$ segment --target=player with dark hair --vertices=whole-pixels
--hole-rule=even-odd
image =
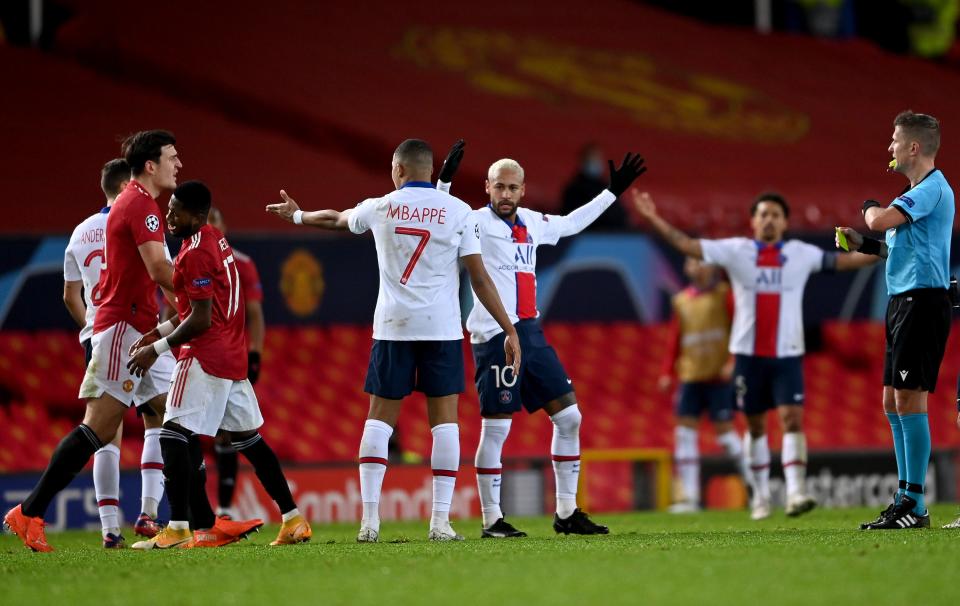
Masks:
[[[117,158],[106,163],[101,170],[101,187],[107,204],[97,213],[87,218],[76,227],[65,250],[64,273],[64,302],[71,315],[81,328],[80,339],[88,364],[92,354],[91,339],[95,314],[101,298],[98,287],[104,253],[107,215],[115,199],[131,180],[131,170],[125,159]],[[119,487],[119,467],[122,424],[112,441],[96,452],[94,458],[93,477],[105,548],[119,548],[124,546],[124,539],[120,532]],[[162,461],[159,445],[160,417],[155,414],[144,414],[144,444],[141,456],[141,514],[134,527],[136,533],[143,536],[154,536],[160,528],[155,519],[163,491],[162,474]],[[166,366],[172,368],[173,360],[166,360]]]
[[[931,449],[930,431],[927,410],[928,393],[934,393],[951,326],[950,277],[950,251],[955,210],[953,190],[934,162],[940,145],[940,126],[935,117],[907,110],[897,115],[888,151],[892,157],[890,168],[908,179],[909,183],[902,193],[886,207],[873,200],[865,201],[862,208],[865,222],[870,231],[885,232],[884,242],[862,236],[851,228],[840,228],[850,249],[886,258],[886,283],[889,296],[886,318],[886,348],[883,381],[883,408],[891,427],[898,470],[899,486],[892,503],[876,520],[860,525],[862,530],[876,530],[930,527],[930,518],[924,500],[924,486]]]
[[[576,505],[580,464],[580,429],[582,418],[574,388],[553,348],[547,343],[539,322],[536,301],[536,250],[538,246],[554,245],[562,238],[578,234],[599,218],[646,169],[640,156],[627,154],[619,168],[610,161],[609,185],[590,201],[566,215],[547,215],[519,206],[525,193],[525,174],[520,164],[511,159],[500,159],[489,167],[484,189],[489,197],[487,206],[473,212],[479,231],[485,267],[492,277],[525,353],[519,372],[506,363],[503,350],[504,333],[501,325],[481,306],[474,306],[467,320],[476,367],[476,384],[480,400],[481,434],[475,461],[482,516],[481,538],[525,537],[525,533],[505,521],[500,505],[500,488],[502,480],[501,454],[515,413],[525,408],[530,414],[542,409],[554,428],[550,449],[556,485],[556,511],[553,524],[556,533],[589,535],[609,533],[608,527],[596,523]],[[459,161],[454,148],[440,175],[438,188],[447,192]]]
[[[265,325],[262,302],[263,298],[262,284],[255,264],[249,256],[233,248],[233,252],[240,280],[246,315],[246,330],[248,353],[248,378],[252,385],[256,385],[260,375],[261,359],[264,343]],[[233,516],[232,503],[235,490],[238,465],[237,451],[233,448],[229,432],[217,432],[214,447],[217,467],[218,489],[218,499],[217,516]],[[211,207],[208,217],[209,224],[226,236],[227,229],[222,212],[216,207]]]
[[[23,502],[7,512],[3,521],[28,547],[36,551],[52,551],[45,537],[43,516],[55,495],[68,485],[95,452],[114,439],[128,406],[135,405],[162,414],[171,371],[164,358],[147,373],[140,375],[127,374],[125,366],[131,345],[157,325],[159,307],[156,295],[157,285],[168,291],[173,289],[172,272],[156,199],[161,193],[175,189],[177,172],[181,167],[173,135],[166,131],[143,131],[127,137],[122,146],[124,158],[130,167],[133,178],[117,198],[107,219],[105,252],[98,289],[102,299],[96,313],[91,341],[92,354],[79,394],[87,403],[83,421],[60,442],[39,482]]]
[[[793,517],[808,512],[816,506],[815,500],[807,494],[806,477],[807,450],[803,424],[804,381],[803,374],[804,335],[802,313],[803,290],[810,275],[819,271],[854,270],[876,262],[877,258],[857,253],[836,254],[797,240],[784,240],[790,210],[785,198],[773,192],[762,193],[751,204],[751,223],[754,238],[702,239],[691,238],[660,217],[649,193],[634,191],[634,202],[638,211],[670,245],[686,255],[724,268],[733,284],[735,304],[729,351],[735,355],[734,381],[738,405],[747,417],[749,431],[745,438],[745,464],[753,491],[751,518],[757,520],[770,516],[770,454],[766,433],[767,412],[776,409],[783,432],[781,458],[786,484],[786,514]]]
[[[380,525],[379,502],[387,464],[388,444],[404,398],[416,389],[427,396],[427,411],[432,434],[433,508],[428,539],[437,541],[464,540],[451,526],[449,516],[460,458],[459,429],[457,422],[457,402],[464,385],[458,258],[465,264],[478,297],[505,332],[506,366],[520,367],[520,351],[516,329],[512,326],[481,257],[480,230],[466,203],[434,188],[431,182],[433,155],[430,146],[422,140],[408,139],[399,145],[393,155],[391,174],[396,190],[378,198],[369,198],[348,211],[301,211],[295,201],[281,190],[282,203],[269,205],[266,210],[296,224],[357,233],[374,232],[381,285],[374,317],[373,344],[364,390],[370,394],[370,408],[360,444],[360,479],[363,513],[358,542],[378,542]]]
[[[217,547],[237,541],[262,526],[262,520],[233,521],[215,517],[205,492],[206,474],[198,435],[214,436],[219,429],[230,433],[233,446],[250,461],[268,494],[276,501],[284,522],[273,546],[308,541],[313,533],[297,508],[276,456],[257,430],[264,423],[254,391],[248,378],[242,289],[232,249],[224,236],[207,222],[212,197],[203,183],[192,180],[179,186],[171,197],[166,218],[171,234],[184,240],[175,262],[173,281],[179,319],[172,319],[143,336],[136,344],[128,366],[135,375],[147,372],[158,356],[174,347],[180,348],[173,384],[168,397],[161,438],[166,483],[172,518],[166,528],[152,539],[134,544],[136,549],[170,548],[186,544],[190,547]]]

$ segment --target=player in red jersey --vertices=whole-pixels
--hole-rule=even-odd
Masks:
[[[267,493],[275,500],[283,516],[283,525],[273,546],[308,541],[312,531],[297,508],[275,454],[256,430],[264,423],[255,393],[247,376],[246,336],[242,289],[233,251],[223,234],[207,223],[211,199],[209,190],[200,182],[190,180],[176,189],[170,201],[166,220],[171,234],[184,240],[174,266],[174,284],[179,321],[170,320],[172,331],[163,336],[167,328],[159,327],[140,339],[127,367],[136,375],[146,374],[159,356],[173,347],[180,348],[173,384],[168,397],[161,439],[167,491],[171,509],[171,522],[157,537],[132,545],[138,549],[167,548],[189,543],[193,547],[213,547],[231,543],[262,526],[262,521],[237,522],[216,518],[206,496],[204,466],[197,435],[214,436],[220,429],[231,433],[233,447],[244,454],[254,468]],[[191,540],[190,525],[195,529]]]
[[[107,221],[105,249],[99,288],[102,299],[94,321],[91,359],[78,396],[87,400],[83,422],[60,442],[39,482],[25,500],[6,514],[3,524],[19,536],[26,546],[36,551],[52,551],[45,538],[43,517],[51,501],[87,463],[94,452],[113,439],[129,405],[145,406],[161,414],[169,380],[169,369],[162,364],[141,376],[127,374],[125,366],[130,345],[156,326],[158,309],[156,287],[172,290],[172,270],[165,244],[157,198],[160,194],[175,189],[177,172],[182,166],[177,153],[174,136],[165,130],[139,131],[122,143],[122,155],[131,168],[132,180],[116,199]]]
[[[254,386],[259,378],[261,357],[264,343],[265,323],[262,304],[263,294],[261,281],[254,261],[247,255],[234,248],[233,252],[241,284],[241,289],[246,316],[248,369],[247,377]],[[218,485],[218,506],[216,512],[218,516],[233,516],[232,503],[235,490],[238,465],[238,455],[232,445],[229,432],[220,431],[216,436],[215,445]],[[226,236],[228,230],[221,211],[217,207],[212,207],[208,217],[209,224]]]

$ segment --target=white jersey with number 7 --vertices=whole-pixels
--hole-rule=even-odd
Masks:
[[[470,207],[459,199],[436,189],[430,183],[412,182],[382,197],[364,200],[352,210],[349,219],[349,231],[358,234],[372,230],[378,257],[380,284],[374,320],[373,338],[379,340],[408,341],[433,340],[457,340],[463,338],[459,297],[459,257],[481,253],[479,230]]]

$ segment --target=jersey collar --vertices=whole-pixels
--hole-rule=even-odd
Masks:
[[[98,212],[101,214],[108,214],[110,210],[110,206],[105,206]]]
[[[770,246],[763,242],[758,240],[753,240],[758,250],[762,250]],[[784,244],[784,240],[782,240],[772,245],[774,247],[778,250],[782,248]]]
[[[486,208],[489,208],[496,218],[500,219],[502,221],[509,227],[512,229],[514,226],[518,226],[525,227],[524,223],[518,212],[516,214],[516,221],[512,223],[506,219],[500,216],[495,210],[492,203],[488,203]],[[519,206],[518,209],[519,212]]]
[[[402,185],[400,189],[403,189],[409,187],[434,188],[433,184],[429,182],[417,181],[410,181]]]

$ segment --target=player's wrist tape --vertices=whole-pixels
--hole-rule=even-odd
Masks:
[[[163,338],[158,340],[153,343],[153,347],[157,355],[161,355],[166,352],[170,351],[170,346],[166,338]]]
[[[863,201],[862,212],[864,215],[870,208],[877,207],[881,207],[880,203],[871,199]]]
[[[299,225],[303,225],[303,216],[304,212],[301,210],[296,210],[293,214],[293,223]]]
[[[881,252],[881,241],[872,238],[864,237],[861,245],[859,249],[860,253],[879,256]]]
[[[166,337],[174,331],[175,327],[171,320],[162,323],[157,326],[156,329],[160,337]]]

